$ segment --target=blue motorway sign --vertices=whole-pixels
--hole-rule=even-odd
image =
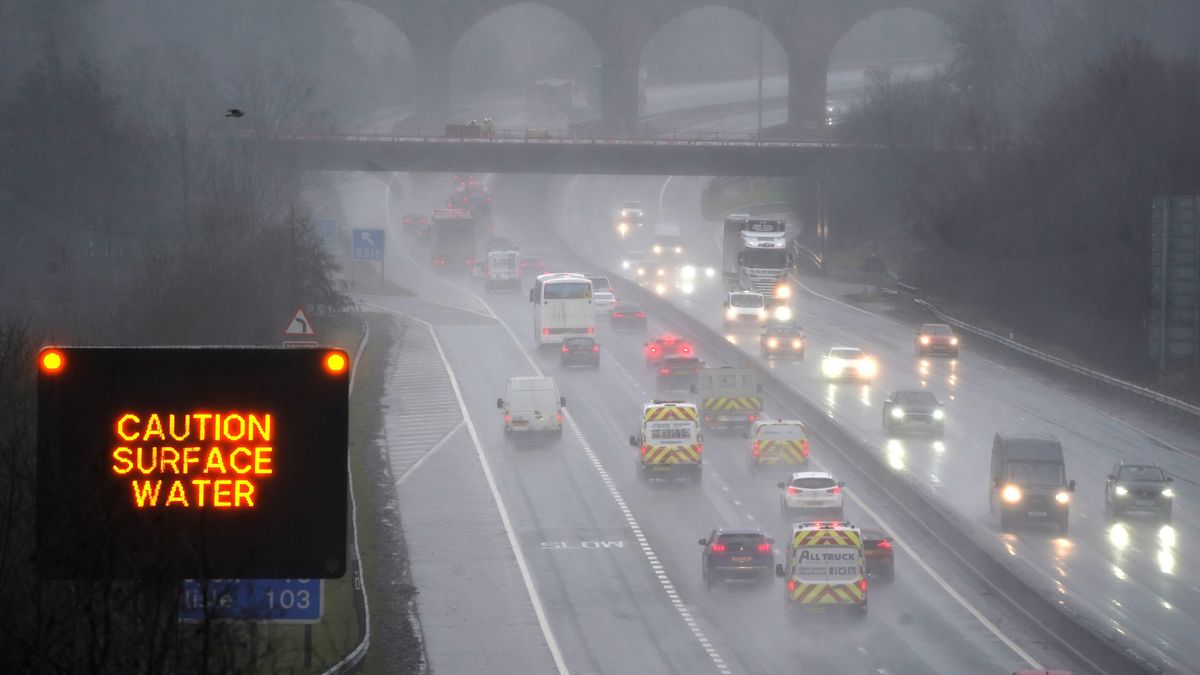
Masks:
[[[354,229],[352,235],[352,258],[358,260],[377,260],[382,261],[384,257],[384,251],[385,231],[380,229]]]
[[[332,218],[313,218],[313,228],[323,242],[327,251],[332,251],[336,250],[338,229],[336,220]]]
[[[210,621],[260,621],[302,623],[315,623],[321,619],[323,612],[323,579],[216,579],[205,582],[190,579],[183,582],[181,591],[179,617],[181,621],[203,621],[206,613]]]

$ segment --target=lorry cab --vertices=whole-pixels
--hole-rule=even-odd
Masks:
[[[673,223],[659,223],[654,226],[651,241],[651,254],[657,258],[664,259],[675,259],[684,254],[684,239],[680,227]]]
[[[497,400],[497,408],[502,410],[505,436],[510,439],[516,434],[545,434],[561,438],[566,400],[560,394],[555,380],[549,377],[514,377],[509,380],[505,397]]]
[[[781,467],[794,471],[796,466],[806,465],[809,457],[809,441],[804,424],[798,420],[785,420],[780,418],[772,420],[757,420],[752,424],[749,434],[750,451],[749,460],[752,473],[756,473],[763,468]]]
[[[798,617],[801,613],[824,613],[834,610],[851,610],[855,616],[862,617],[867,614],[867,579],[862,534],[858,527],[846,522],[803,522],[794,524],[788,546],[785,561],[776,565],[776,576],[786,579],[786,602],[794,617]]]
[[[998,433],[994,437],[990,466],[989,503],[992,513],[999,513],[1001,529],[1008,532],[1016,521],[1046,523],[1055,526],[1062,535],[1067,535],[1071,494],[1075,489],[1075,481],[1066,479],[1065,464],[1061,443],[1050,435],[1021,435]]]

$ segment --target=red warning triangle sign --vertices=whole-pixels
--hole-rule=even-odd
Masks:
[[[316,333],[311,322],[302,308],[298,308],[295,313],[284,332],[285,336],[304,336],[315,337]]]

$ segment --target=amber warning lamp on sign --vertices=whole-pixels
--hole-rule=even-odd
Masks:
[[[37,557],[39,575],[61,579],[136,578],[334,578],[345,572],[349,355],[339,349],[227,348],[52,348],[40,351],[38,396]]]

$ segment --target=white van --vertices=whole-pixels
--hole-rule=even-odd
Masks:
[[[497,408],[503,411],[504,430],[506,438],[512,438],[513,434],[549,434],[557,437],[561,436],[564,419],[563,410],[566,404],[565,398],[560,396],[555,380],[549,377],[512,377],[509,381],[505,397],[497,400]]]

